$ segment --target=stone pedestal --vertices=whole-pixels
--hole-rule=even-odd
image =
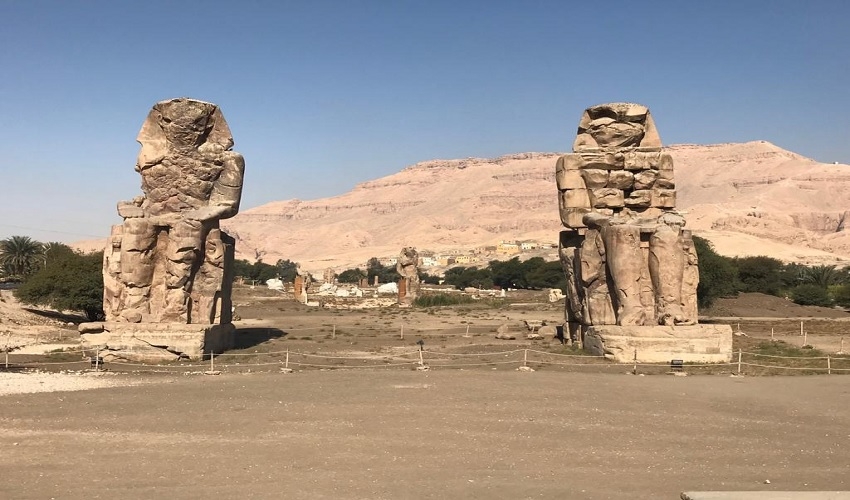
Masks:
[[[696,363],[729,363],[732,359],[732,328],[727,325],[700,325],[685,326],[625,326],[599,325],[589,327],[584,334],[583,345],[585,350],[595,355],[603,355],[607,358],[623,363],[634,362],[636,353],[638,363],[668,363],[673,359]]]
[[[174,361],[180,359],[200,360],[211,353],[220,353],[233,347],[235,336],[235,326],[230,323],[218,325],[204,324],[173,324],[103,322],[105,323],[85,323],[80,325],[81,343],[83,348],[90,351],[99,349],[101,357],[106,361],[123,361],[153,362]]]

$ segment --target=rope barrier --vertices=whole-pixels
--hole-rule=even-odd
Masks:
[[[389,367],[406,366],[417,365],[419,362],[413,362],[390,364],[366,365],[354,365],[350,366],[342,365],[329,365],[317,364],[299,363],[290,361],[289,364],[291,365],[308,367],[329,368],[341,369],[356,368],[376,368]]]
[[[825,356],[820,357],[814,356],[786,356],[772,355],[753,353],[742,351],[741,354],[762,357],[774,358],[789,359],[803,359],[814,360],[818,359],[825,360],[828,358],[833,359],[844,359],[839,357]]]
[[[528,349],[528,352],[532,352],[541,354],[546,355],[566,357],[571,357],[594,358],[604,358],[604,355],[596,355],[574,354],[569,354],[555,353],[543,351],[532,349]]]
[[[514,350],[508,351],[503,351],[488,353],[449,353],[434,351],[422,350],[423,354],[445,355],[452,356],[487,356],[506,355],[524,351],[524,349],[518,349]]]

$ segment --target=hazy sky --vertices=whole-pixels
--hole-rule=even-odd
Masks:
[[[242,208],[290,198],[312,199],[342,194],[358,183],[393,173],[416,162],[436,158],[489,157],[525,151],[569,151],[582,109],[601,102],[634,101],[651,107],[664,144],[765,140],[820,161],[850,163],[850,2],[843,1],[551,1],[375,0],[231,2],[0,0],[0,186],[0,238],[19,233],[43,240],[75,241],[108,234],[109,225],[118,222],[114,203],[140,194],[138,175],[133,169],[138,148],[135,137],[152,104],[167,98],[188,96],[220,104],[247,165]]]

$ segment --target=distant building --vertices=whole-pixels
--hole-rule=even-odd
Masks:
[[[539,247],[539,243],[531,241],[527,241],[525,242],[521,242],[520,245],[520,249],[524,251],[531,250],[535,249]]]
[[[420,260],[422,266],[429,267],[438,265],[438,261],[435,257],[431,256],[424,256],[426,257],[421,257]]]
[[[497,252],[504,254],[516,254],[520,252],[520,246],[515,242],[508,242],[502,241],[497,247]]]
[[[454,263],[459,264],[467,264],[472,262],[472,256],[470,255],[459,255],[454,258]]]
[[[455,257],[453,256],[449,256],[441,255],[438,259],[439,265],[443,266],[447,266],[455,264]]]

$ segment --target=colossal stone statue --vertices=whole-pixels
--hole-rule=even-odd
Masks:
[[[104,255],[104,308],[106,315],[105,331],[118,332],[126,341],[128,336],[142,341],[145,333],[165,331],[152,325],[230,325],[232,307],[230,299],[234,240],[219,229],[219,220],[234,216],[239,209],[245,161],[240,154],[232,151],[233,141],[229,128],[219,108],[214,104],[186,98],[161,101],[153,106],[137,137],[141,147],[135,169],[141,175],[143,195],[118,204],[118,212],[124,219],[123,224],[114,226]],[[120,323],[141,325],[135,328],[115,326]],[[109,336],[101,335],[92,341],[106,341]],[[197,352],[183,354],[197,356]]]
[[[401,277],[399,284],[399,304],[406,305],[412,305],[418,296],[420,288],[419,269],[419,255],[415,248],[409,247],[404,247],[400,253],[397,262],[397,271]]]
[[[660,138],[649,110],[642,105],[630,103],[609,103],[588,108],[582,115],[572,153],[559,158],[556,169],[561,221],[567,229],[560,234],[560,255],[567,279],[566,321],[572,338],[586,335],[589,328],[610,325],[624,327],[661,326],[671,327],[697,325],[696,290],[698,282],[697,258],[690,231],[684,230],[685,220],[675,209],[675,188],[672,157],[662,151]]]

